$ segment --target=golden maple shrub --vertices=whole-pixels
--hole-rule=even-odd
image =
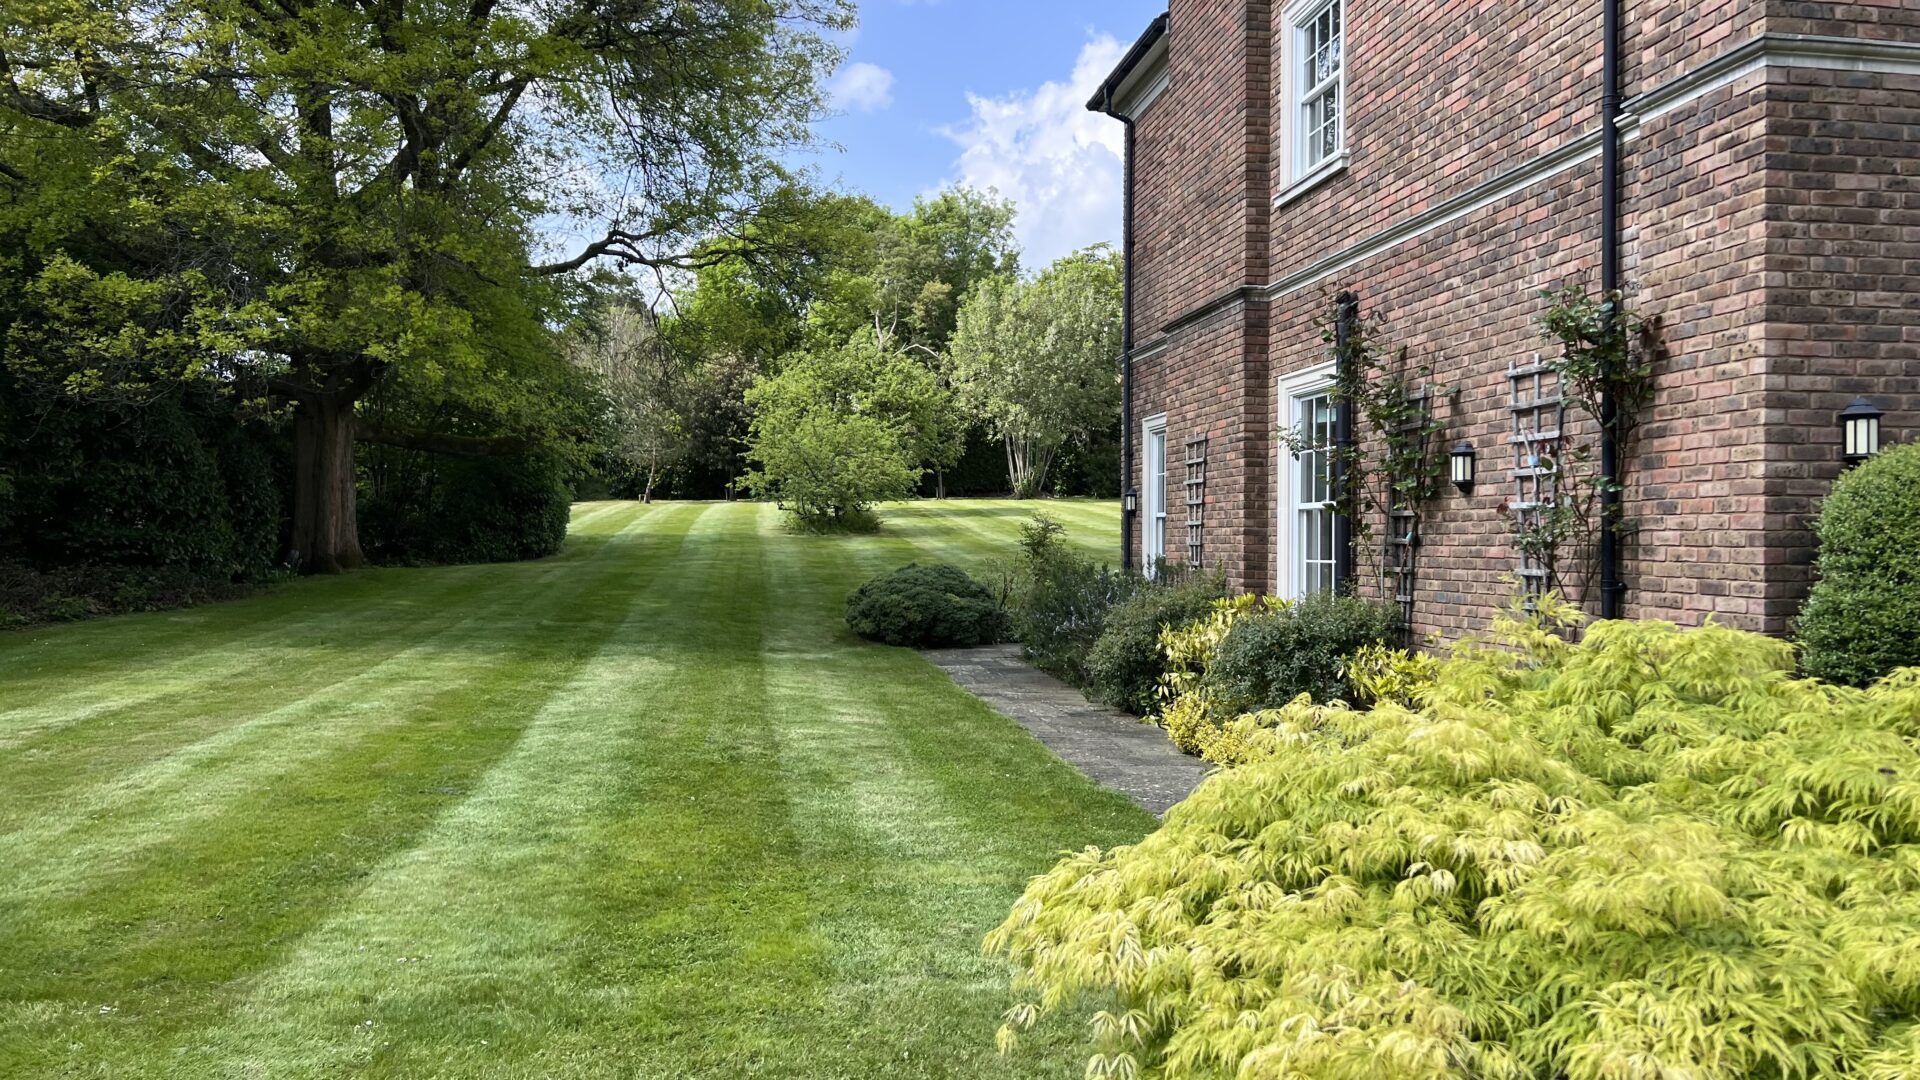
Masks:
[[[1864,690],[1793,678],[1790,645],[1715,625],[1687,631],[1661,622],[1601,622],[1574,645],[1541,618],[1505,618],[1491,639],[1459,646],[1409,704],[1387,701],[1367,711],[1301,702],[1229,722],[1245,745],[1243,764],[1217,772],[1140,844],[1075,854],[1033,881],[986,945],[1014,962],[1023,1002],[1008,1013],[1003,1048],[1048,1013],[1092,1007],[1089,1077],[1509,1078],[1586,1080],[1832,1077],[1877,1080],[1920,1076],[1920,669],[1906,669]]]

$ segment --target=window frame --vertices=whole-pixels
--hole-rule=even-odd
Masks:
[[[1282,85],[1284,89],[1285,156],[1287,181],[1275,199],[1276,205],[1285,204],[1346,167],[1349,148],[1347,74],[1351,55],[1350,24],[1345,0],[1301,0],[1287,10],[1283,18],[1287,28]],[[1334,75],[1325,80],[1308,84],[1307,64],[1313,26],[1325,13],[1338,7],[1340,54]],[[1335,148],[1319,160],[1310,160],[1309,147],[1311,135],[1308,123],[1310,97],[1322,97],[1331,89],[1337,110]]]
[[[1142,498],[1142,550],[1141,569],[1144,576],[1153,577],[1157,574],[1157,564],[1165,559],[1168,535],[1169,491],[1168,478],[1170,438],[1165,413],[1145,419],[1142,424],[1141,484],[1139,488]],[[1158,436],[1159,470],[1154,472],[1155,436]]]
[[[1311,507],[1301,501],[1301,460],[1282,439],[1276,438],[1277,500],[1275,594],[1288,599],[1299,599],[1307,594],[1306,554],[1310,553],[1301,524],[1303,511],[1311,509],[1337,514],[1336,503],[1330,499]],[[1328,363],[1283,377],[1279,382],[1277,398],[1276,434],[1301,430],[1302,404],[1332,394],[1336,378],[1335,365]],[[1337,591],[1341,583],[1337,580],[1338,552],[1329,550],[1317,561],[1326,568],[1326,591]],[[1338,543],[1337,527],[1332,542]],[[1327,494],[1332,495],[1330,476]]]

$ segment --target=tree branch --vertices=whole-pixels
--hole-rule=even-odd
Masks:
[[[443,184],[449,186],[463,173],[477,155],[485,149],[498,135],[511,116],[530,81],[530,77],[522,77],[513,82],[491,118],[480,132],[453,160],[448,166],[443,177]]]
[[[0,106],[27,117],[74,129],[84,128],[92,124],[95,118],[94,113],[43,96],[22,91],[14,80],[12,66],[5,52],[0,50],[0,95]]]
[[[659,238],[663,233],[638,234],[616,228],[609,230],[605,237],[588,245],[572,258],[557,262],[534,265],[529,271],[537,275],[552,275],[570,272],[602,257],[614,258],[624,264],[645,266],[656,269],[699,270],[719,265],[731,259],[750,256],[751,252],[744,249],[711,245],[692,253],[668,255],[649,255],[640,247],[645,241]]]

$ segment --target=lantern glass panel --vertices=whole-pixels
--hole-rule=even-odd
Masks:
[[[1462,448],[1454,451],[1451,456],[1451,480],[1457,485],[1470,484],[1474,481],[1475,456],[1471,448]]]

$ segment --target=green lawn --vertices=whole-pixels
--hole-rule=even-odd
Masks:
[[[1078,1077],[1081,1056],[1040,1040],[1002,1061],[991,1046],[1006,995],[1004,966],[980,957],[979,938],[1061,849],[1138,839],[1154,822],[1120,797],[1097,788],[913,653],[858,643],[840,621],[844,595],[867,575],[910,561],[1008,558],[1029,505],[967,501],[890,507],[878,537],[792,536],[769,506],[601,503],[578,506],[567,552],[540,563],[363,573],[297,582],[239,603],[0,635],[0,1076],[244,1077]],[[1117,546],[1116,506],[1072,501],[1048,506],[1097,555]]]

